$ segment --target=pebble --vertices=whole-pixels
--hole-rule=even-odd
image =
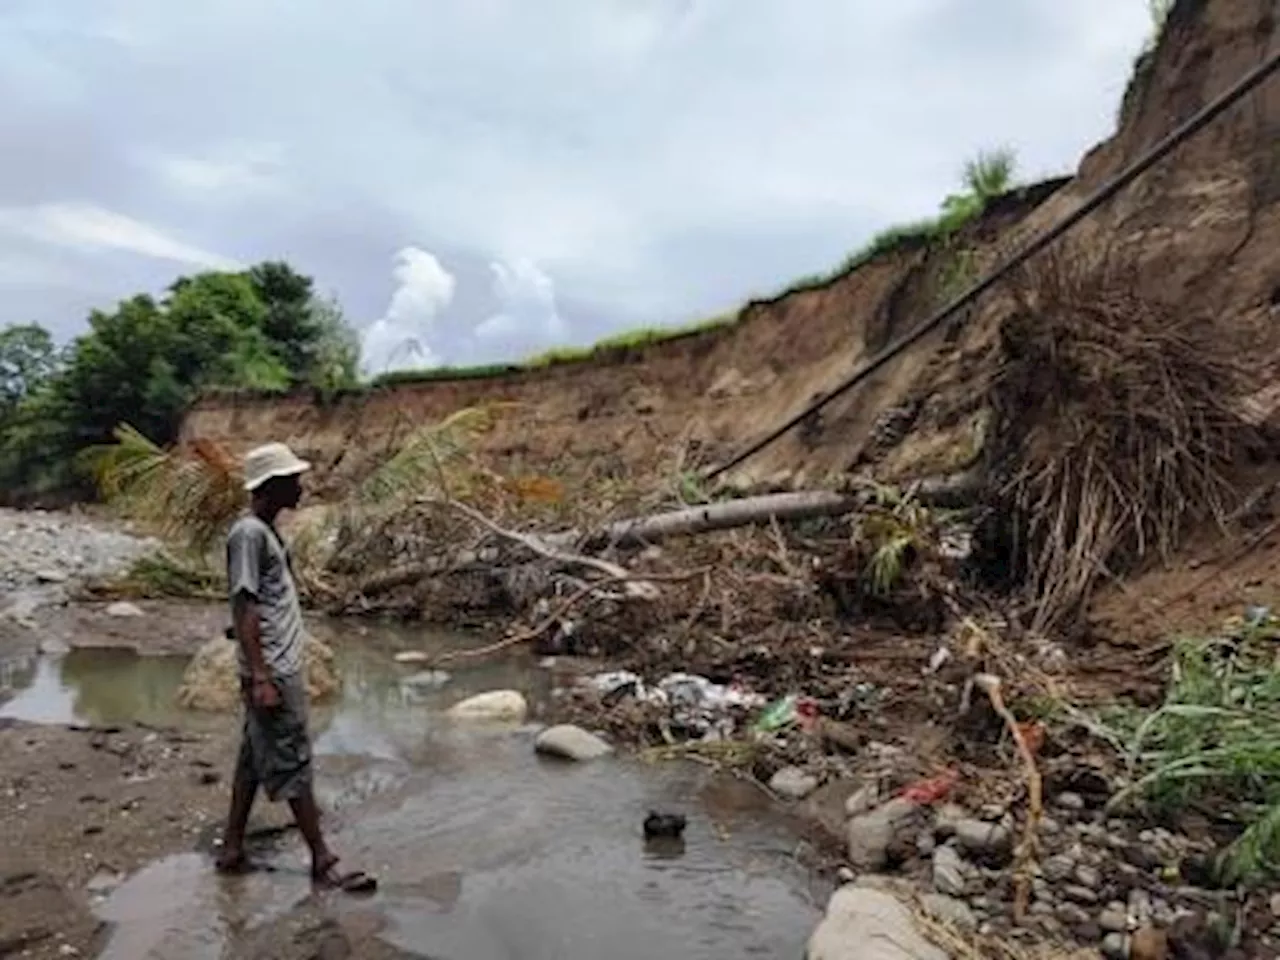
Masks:
[[[1087,911],[1082,907],[1069,903],[1061,903],[1056,907],[1055,914],[1061,921],[1071,927],[1078,927],[1089,923],[1091,919]]]
[[[1099,916],[1098,923],[1102,930],[1109,933],[1122,933],[1128,930],[1128,915],[1126,909],[1112,905],[1102,911]]]
[[[1099,899],[1098,895],[1095,891],[1088,888],[1077,885],[1068,885],[1062,888],[1062,893],[1065,898],[1074,902],[1086,905],[1091,905],[1096,903]]]
[[[867,813],[848,821],[846,831],[850,863],[858,870],[879,870],[888,862],[890,846],[894,843],[899,831],[915,816],[917,805],[911,801],[896,797]]]
[[[970,932],[977,929],[979,921],[972,909],[962,900],[936,893],[921,896],[921,905],[926,914],[938,922],[949,924],[962,931]]]
[[[127,601],[118,601],[108,605],[105,612],[109,616],[119,618],[131,618],[144,616],[142,609],[135,604]]]
[[[880,801],[880,790],[877,782],[871,782],[861,787],[849,796],[845,804],[846,817],[851,818],[860,816],[874,809]]]
[[[1043,863],[1041,869],[1046,880],[1052,883],[1059,883],[1066,880],[1073,874],[1075,867],[1073,859],[1068,856],[1059,854],[1048,858]]]
[[[959,853],[952,846],[940,846],[933,852],[933,882],[936,890],[944,895],[961,896],[966,890],[965,864]]]
[[[785,799],[797,801],[803,799],[813,793],[819,786],[818,778],[804,769],[792,766],[780,769],[771,778],[768,785],[772,791]]]
[[[1082,864],[1077,866],[1074,872],[1075,879],[1083,886],[1092,889],[1096,888],[1101,884],[1102,879],[1100,871],[1093,867]]]
[[[1119,933],[1108,933],[1102,941],[1102,954],[1110,960],[1128,960],[1130,947],[1129,939],[1126,935]]]
[[[933,833],[929,829],[921,832],[917,838],[916,844],[918,853],[923,857],[930,857],[937,848],[937,843]]]
[[[1128,912],[1141,924],[1145,924],[1151,920],[1156,911],[1156,907],[1148,893],[1140,888],[1135,888],[1129,893],[1128,904]],[[1168,909],[1166,904],[1160,904],[1164,906]]]
[[[966,818],[955,823],[955,836],[962,848],[976,854],[1006,853],[1011,848],[1012,832],[1005,823],[991,823],[980,820]]]
[[[1056,805],[1065,810],[1076,811],[1082,811],[1085,807],[1085,802],[1082,796],[1073,792],[1063,792],[1058,794],[1055,799]]]

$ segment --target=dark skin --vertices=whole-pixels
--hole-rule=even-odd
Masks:
[[[266,665],[261,646],[260,622],[257,605],[252,597],[242,593],[233,598],[232,611],[235,634],[244,649],[250,671],[249,696],[254,707],[271,710],[280,704],[280,694]],[[328,848],[320,826],[320,812],[312,790],[308,788],[302,795],[287,801],[311,854],[313,879],[341,886],[342,880],[334,871],[339,858]],[[216,865],[220,870],[229,872],[246,868],[245,835],[250,813],[258,788],[257,782],[241,783],[238,778],[233,787],[230,809],[222,849]],[[296,508],[302,497],[302,485],[298,476],[271,479],[254,491],[251,507],[253,513],[275,530],[275,521],[283,510]]]

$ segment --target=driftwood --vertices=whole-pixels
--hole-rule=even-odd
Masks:
[[[847,494],[824,491],[802,491],[761,495],[617,521],[593,531],[569,530],[550,534],[534,535],[505,530],[473,509],[449,500],[448,505],[525,551],[567,566],[588,566],[626,583],[629,590],[644,592],[644,582],[630,579],[623,567],[576,552],[606,548],[635,549],[673,538],[754,525],[794,521],[825,516],[839,516],[852,512],[868,503],[867,490]],[[512,551],[497,548],[467,550],[397,565],[366,578],[358,587],[361,594],[371,597],[430,576],[496,566]],[[971,502],[980,489],[980,482],[974,474],[963,474],[919,483],[910,489],[910,494],[925,504],[954,505]]]

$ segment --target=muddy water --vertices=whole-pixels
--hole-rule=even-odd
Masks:
[[[823,894],[793,857],[796,838],[770,817],[766,800],[749,786],[727,791],[701,767],[651,766],[617,758],[580,766],[549,762],[533,754],[534,727],[466,727],[447,722],[442,708],[474,692],[501,687],[521,688],[537,705],[546,701],[552,681],[547,672],[515,663],[488,663],[456,671],[442,687],[405,684],[413,669],[394,663],[392,650],[427,643],[422,637],[363,629],[359,638],[339,629],[334,644],[345,674],[342,702],[315,712],[316,750],[321,756],[319,786],[334,844],[349,864],[377,870],[382,887],[371,899],[315,894],[307,879],[304,851],[294,836],[259,851],[273,870],[226,879],[211,873],[207,853],[183,853],[150,865],[101,898],[96,909],[113,927],[103,960],[199,960],[242,956],[267,933],[288,938],[291,920],[319,911],[348,933],[378,940],[379,955],[480,960],[637,960],[659,958],[798,957],[819,914],[815,903]],[[10,695],[0,714],[39,722],[143,723],[172,726],[235,722],[179,712],[171,703],[184,665],[183,658],[145,658],[115,650],[76,650],[64,656],[13,665],[1,680]],[[675,848],[646,846],[639,825],[652,808],[681,811],[690,818],[684,841]]]

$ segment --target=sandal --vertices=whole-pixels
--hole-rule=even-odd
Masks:
[[[361,870],[357,870],[341,873],[335,870],[339,859],[335,857],[320,870],[313,871],[312,876],[313,882],[325,887],[349,893],[370,893],[376,891],[378,883],[376,877]]]

